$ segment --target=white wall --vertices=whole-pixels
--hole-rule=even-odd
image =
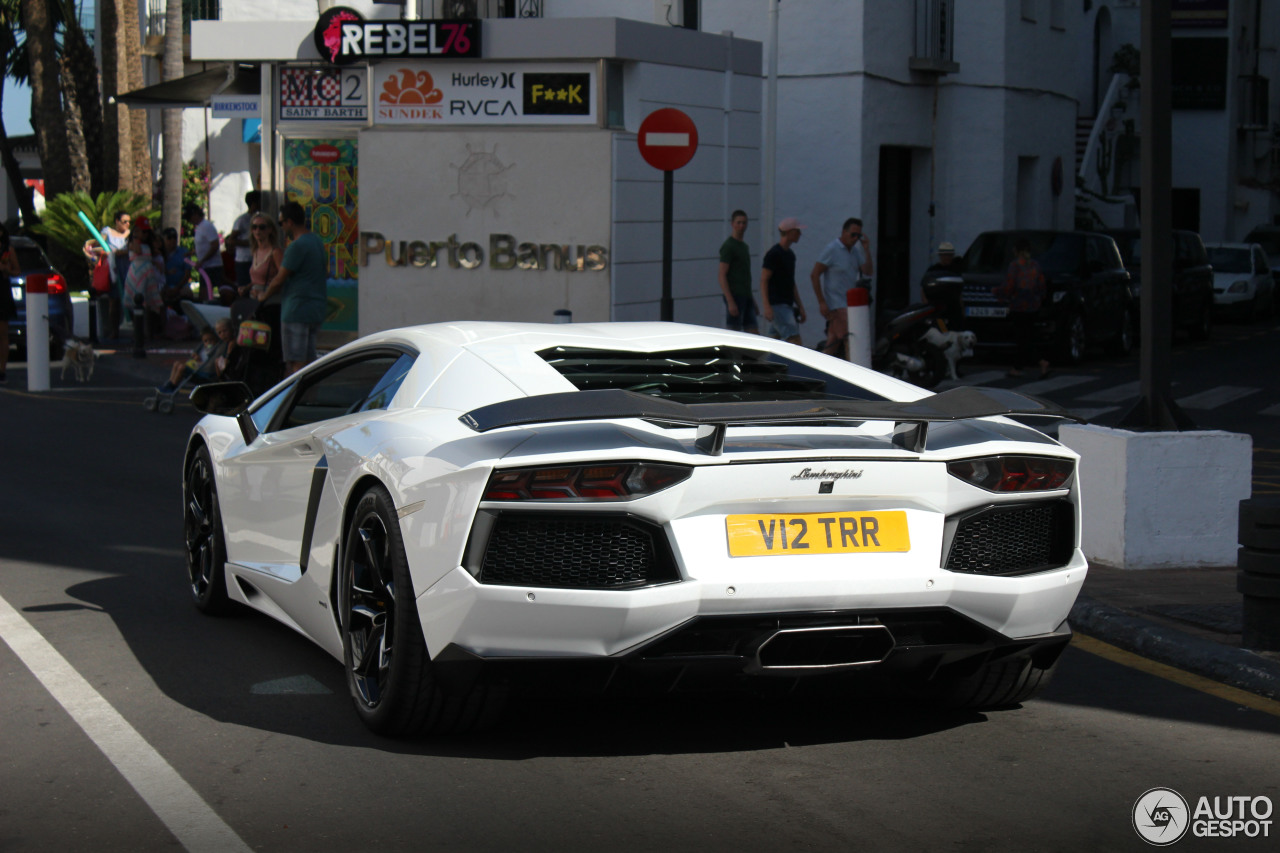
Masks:
[[[610,181],[613,133],[599,130],[560,130],[406,131],[373,129],[359,134],[360,232],[375,232],[398,245],[402,241],[446,241],[454,234],[458,243],[476,242],[486,255],[477,269],[452,268],[441,251],[436,267],[388,266],[386,252],[371,255],[359,271],[359,334],[408,324],[470,319],[551,322],[554,309],[569,308],[577,322],[609,319],[610,271],[494,269],[490,249],[491,234],[510,234],[520,242],[610,246]],[[492,205],[470,206],[460,191],[460,167],[476,152],[494,155],[501,167],[501,196]]]

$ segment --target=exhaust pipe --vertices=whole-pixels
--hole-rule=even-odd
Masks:
[[[893,635],[885,625],[868,624],[782,629],[767,636],[758,646],[747,668],[749,673],[791,676],[832,672],[875,665],[882,662],[896,646]]]

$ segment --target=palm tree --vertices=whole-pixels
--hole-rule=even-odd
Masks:
[[[70,161],[67,125],[65,120],[60,85],[60,71],[55,38],[55,27],[47,0],[20,0],[21,25],[26,35],[25,45],[32,95],[32,120],[44,173],[46,194],[50,196],[74,190]]]
[[[31,189],[23,180],[17,160],[12,151],[3,119],[3,88],[0,84],[0,164],[4,169],[19,206],[23,222],[29,224],[40,221],[35,209]],[[20,48],[18,36],[19,20],[18,0],[0,0],[0,81],[10,76]]]
[[[176,228],[180,226],[183,179],[183,163],[182,156],[183,134],[182,130],[183,110],[170,108],[162,112],[163,157],[162,168],[162,204],[163,226]],[[166,0],[162,77],[165,81],[174,80],[183,76],[184,68],[183,33],[183,0]]]
[[[80,125],[83,143],[80,147],[72,145],[73,171],[85,171],[88,177],[87,188],[93,194],[103,191],[103,162],[102,153],[103,119],[102,101],[96,57],[81,24],[74,0],[58,0],[62,27],[62,66],[65,97],[74,104]],[[84,159],[81,164],[73,162],[82,155]]]
[[[107,187],[131,189],[150,193],[152,182],[146,112],[141,110],[134,111],[120,104],[108,104],[104,111],[103,138],[104,181]],[[102,40],[101,44],[103,95],[108,97],[142,88],[141,45],[139,21],[141,0],[99,0]]]

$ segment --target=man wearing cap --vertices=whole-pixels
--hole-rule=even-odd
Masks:
[[[827,322],[827,338],[822,347],[822,352],[846,358],[848,326],[847,321],[847,292],[871,275],[872,268],[869,256],[868,239],[862,232],[861,219],[851,217],[844,222],[841,233],[824,248],[810,275],[820,312]]]
[[[942,242],[938,247],[937,252],[938,260],[927,269],[922,279],[922,283],[935,279],[941,276],[954,275],[960,273],[960,265],[956,263],[956,257],[954,245],[949,242]]]
[[[189,202],[184,209],[184,217],[193,227],[195,250],[195,266],[203,271],[209,278],[212,294],[217,297],[223,284],[223,275],[220,240],[217,230],[213,223],[204,217],[203,211],[197,203]]]
[[[799,324],[804,322],[806,317],[795,280],[796,257],[790,247],[799,241],[804,226],[795,217],[787,217],[778,224],[780,239],[763,257],[761,281],[762,313],[766,321],[771,323],[773,336],[800,345]]]

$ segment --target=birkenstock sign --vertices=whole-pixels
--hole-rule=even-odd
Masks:
[[[320,15],[313,33],[314,43],[322,58],[335,65],[391,59],[476,58],[481,57],[481,28],[479,19],[415,20],[380,20],[366,21],[358,11],[345,7],[331,7]]]

